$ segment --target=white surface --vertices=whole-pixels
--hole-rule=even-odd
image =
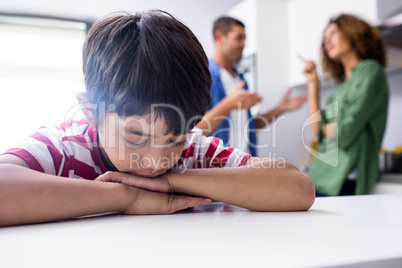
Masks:
[[[45,224],[0,228],[0,267],[324,267],[328,266],[357,267],[402,267],[402,195],[373,195],[367,196],[317,198],[312,208],[307,212],[268,213],[254,212],[240,208],[217,203],[192,211],[186,211],[172,215],[160,216],[133,216],[113,215]]]
[[[374,187],[372,191],[372,194],[402,194],[402,183],[381,182],[380,182],[377,182]]]

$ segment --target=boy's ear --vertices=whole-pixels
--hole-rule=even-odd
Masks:
[[[90,103],[85,92],[80,92],[76,94],[76,97],[79,103],[81,110],[83,113],[87,122],[93,127],[96,128],[95,117],[95,116]]]

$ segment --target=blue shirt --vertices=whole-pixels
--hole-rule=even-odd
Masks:
[[[211,95],[211,103],[208,110],[218,104],[226,95],[224,87],[220,77],[220,67],[213,59],[209,59],[209,67],[211,74],[212,78]],[[224,143],[227,147],[229,142],[230,136],[230,132],[229,115],[218,127],[211,135],[220,138]],[[254,120],[250,120],[252,117],[250,110],[247,111],[249,120],[248,128],[249,138],[249,150],[252,156],[256,156],[256,149],[255,147],[256,143],[255,122]],[[244,80],[243,76],[239,73],[240,79]],[[248,87],[246,83],[245,88],[247,91]]]

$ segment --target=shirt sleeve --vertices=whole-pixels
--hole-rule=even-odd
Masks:
[[[177,163],[175,168],[180,169],[211,168],[236,167],[244,165],[247,160],[252,156],[250,154],[243,152],[231,147],[225,147],[221,139],[214,137],[205,137],[200,129],[195,128],[188,136],[186,145],[178,162]]]
[[[374,63],[366,65],[364,69],[359,72],[351,85],[350,92],[344,99],[342,104],[340,105],[336,129],[335,131],[338,142],[338,146],[341,148],[347,148],[353,144],[360,134],[362,130],[369,121],[381,107],[380,106],[383,102],[382,100],[387,97],[387,89],[383,85],[387,85],[385,75],[380,65]]]
[[[28,138],[16,147],[8,150],[3,154],[12,154],[17,156],[21,158],[28,163],[31,169],[41,172],[53,175],[59,175],[60,167],[65,160],[64,157],[61,138],[57,136],[56,132],[58,131],[43,127],[33,134]]]

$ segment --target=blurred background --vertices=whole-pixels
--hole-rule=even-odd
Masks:
[[[19,141],[27,137],[42,125],[58,124],[68,118],[78,118],[80,114],[75,98],[76,92],[85,91],[82,74],[81,50],[86,33],[93,22],[98,18],[114,11],[123,10],[134,12],[150,9],[161,9],[170,13],[186,24],[200,40],[208,56],[212,56],[214,48],[212,33],[212,24],[217,17],[226,14],[245,22],[247,36],[243,59],[240,65],[252,90],[257,92],[264,97],[263,102],[254,109],[254,113],[267,111],[274,107],[288,88],[293,88],[293,95],[307,94],[305,78],[302,73],[304,65],[296,55],[318,62],[319,56],[319,48],[324,28],[331,17],[343,13],[352,13],[373,24],[380,26],[388,41],[389,65],[386,71],[391,90],[388,122],[383,144],[384,151],[390,152],[397,151],[398,146],[402,145],[402,125],[399,117],[402,113],[402,43],[401,28],[402,1],[398,0],[185,0],[116,0],[112,1],[96,0],[41,0],[35,1],[15,0],[0,2],[0,140],[0,153]],[[299,110],[285,115],[267,128],[259,131],[258,136],[259,145],[258,156],[263,157],[282,157],[300,167],[308,166],[311,156],[306,147],[310,147],[314,138],[306,124],[308,116],[307,104]],[[331,81],[322,81],[321,103],[324,103],[336,87]],[[386,169],[384,161],[382,169]]]

